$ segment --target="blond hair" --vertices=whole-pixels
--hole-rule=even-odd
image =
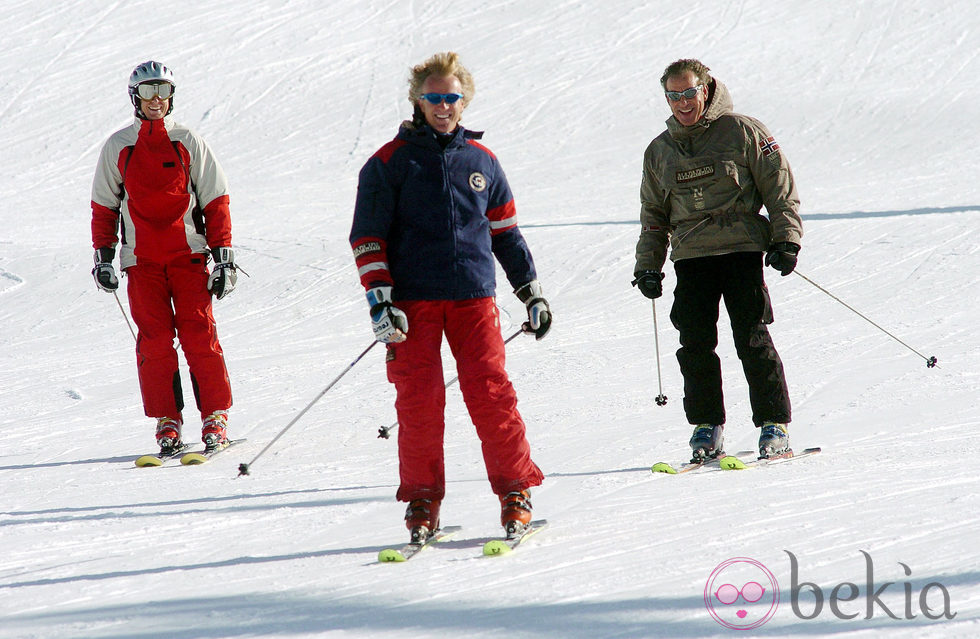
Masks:
[[[454,76],[458,79],[462,88],[463,96],[462,100],[464,107],[468,105],[475,95],[475,86],[473,78],[469,71],[459,62],[458,54],[454,52],[444,52],[434,54],[421,64],[413,67],[409,78],[409,90],[408,99],[414,108],[422,94],[421,88],[427,78],[431,76],[443,77]]]

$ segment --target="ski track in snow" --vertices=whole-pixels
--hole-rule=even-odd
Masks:
[[[6,160],[0,183],[5,209],[0,288],[0,638],[301,637],[624,638],[730,636],[706,611],[703,591],[711,571],[731,557],[751,557],[773,570],[784,598],[772,620],[744,636],[969,637],[980,635],[980,483],[969,455],[980,448],[980,339],[977,335],[980,253],[975,150],[978,92],[975,6],[963,0],[932,6],[901,0],[874,0],[843,11],[808,2],[693,3],[461,2],[451,6],[371,0],[355,5],[174,0],[163,15],[148,4],[99,0],[39,9],[31,2],[11,2],[0,17],[7,44],[0,54],[0,131]],[[516,196],[522,226],[556,319],[544,341],[521,337],[508,345],[508,367],[544,484],[533,491],[534,512],[551,526],[509,557],[483,559],[480,546],[500,531],[477,440],[456,385],[447,392],[445,524],[462,525],[462,533],[403,565],[377,565],[377,550],[404,541],[403,504],[396,503],[397,441],[376,438],[396,418],[381,349],[375,348],[259,460],[246,478],[235,475],[371,342],[367,313],[347,241],[359,167],[409,116],[407,70],[433,52],[452,49],[474,73],[478,92],[464,118],[501,160]],[[792,163],[803,202],[805,236],[799,271],[940,365],[936,369],[800,277],[766,272],[777,319],[771,330],[784,362],[794,403],[793,445],[824,447],[820,455],[740,472],[704,470],[675,477],[650,473],[654,461],[682,462],[689,454],[675,331],[668,320],[675,278],[669,262],[664,296],[656,302],[664,407],[653,404],[658,388],[651,304],[631,287],[642,153],[669,115],[658,81],[664,65],[679,57],[701,57],[732,91],[736,109],[766,122]],[[92,284],[89,197],[96,157],[107,135],[131,122],[124,82],[135,63],[163,59],[178,75],[175,115],[209,140],[230,179],[236,250],[249,277],[214,308],[235,394],[231,429],[249,441],[203,466],[136,469],[134,458],[153,449],[152,422],[142,416],[132,338],[115,301]],[[718,336],[726,394],[728,451],[756,448],[746,389],[722,308]],[[861,596],[840,606],[858,618],[837,619],[828,608],[811,621],[793,615],[788,551],[799,559],[800,578],[829,592],[844,581],[860,585]],[[876,585],[894,582],[881,599],[901,618],[865,618],[865,551],[873,559]],[[929,621],[918,608],[918,593],[935,581],[949,589],[954,620]],[[497,273],[503,334],[517,330],[525,311]],[[184,370],[186,438],[195,439],[190,379]],[[905,584],[912,589],[915,619],[903,619]],[[443,350],[447,381],[456,373],[448,348]]]

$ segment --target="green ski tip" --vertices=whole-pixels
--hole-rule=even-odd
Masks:
[[[512,551],[512,548],[502,541],[494,539],[485,543],[483,547],[483,554],[487,556],[493,556],[506,554]]]
[[[378,555],[378,561],[381,563],[403,562],[407,560],[398,549],[382,549]]]
[[[651,468],[651,472],[658,473],[677,474],[677,470],[673,468],[670,464],[663,462],[659,462],[654,464]]]
[[[135,460],[135,465],[138,467],[149,467],[160,466],[164,463],[160,458],[154,455],[145,455],[140,457]]]
[[[195,453],[188,453],[182,456],[180,460],[181,464],[186,465],[198,465],[203,464],[209,461],[209,457],[199,453]]]
[[[733,456],[728,456],[720,459],[720,467],[724,470],[743,470],[747,468],[746,464],[737,457]]]

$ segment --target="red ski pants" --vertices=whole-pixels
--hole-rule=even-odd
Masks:
[[[131,314],[138,328],[137,357],[138,374],[145,413],[149,417],[180,417],[184,404],[174,340],[178,339],[189,369],[195,396],[202,418],[218,410],[227,410],[232,404],[230,384],[221,347],[218,341],[210,294],[207,288],[208,272],[204,256],[197,254],[179,258],[167,264],[140,263],[127,269],[128,292]]]
[[[524,423],[517,409],[517,397],[505,371],[505,351],[494,297],[457,301],[403,301],[395,304],[408,316],[409,333],[405,342],[388,345],[387,364],[388,378],[396,387],[396,411],[399,422],[398,441],[400,469],[400,486],[395,497],[402,502],[423,498],[440,500],[445,496],[444,437],[445,382],[441,357],[441,342],[444,333],[456,362],[460,389],[480,441],[488,477],[494,494],[502,495],[541,484],[545,476],[532,460]]]

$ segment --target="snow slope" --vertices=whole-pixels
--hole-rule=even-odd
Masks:
[[[0,13],[0,137],[2,141],[0,269],[0,637],[571,637],[831,636],[980,637],[980,477],[964,454],[980,450],[980,376],[977,139],[978,15],[972,2],[865,1],[850,6],[813,2],[459,0],[446,6],[416,2],[67,1],[47,4],[6,0]],[[457,49],[476,77],[477,96],[464,119],[500,157],[516,193],[521,222],[557,320],[546,340],[518,339],[509,346],[509,366],[536,459],[548,478],[534,493],[535,513],[552,527],[510,558],[479,559],[481,543],[498,532],[495,503],[459,392],[449,394],[446,443],[449,483],[443,521],[465,527],[455,539],[402,566],[374,564],[378,549],[404,538],[394,444],[375,435],[395,418],[380,347],[373,350],[239,479],[235,475],[371,342],[370,326],[346,240],[358,169],[411,112],[405,97],[407,68],[435,51]],[[630,287],[642,151],[669,114],[657,84],[664,65],[679,57],[700,57],[731,88],[737,109],[765,121],[795,168],[807,227],[799,271],[941,365],[936,369],[800,277],[768,274],[778,322],[771,327],[786,366],[794,402],[793,443],[825,450],[805,460],[738,473],[650,474],[653,461],[682,462],[688,452],[675,334],[667,318],[673,274],[657,307],[665,407],[659,407],[651,305]],[[124,83],[134,65],[153,57],[177,72],[176,117],[209,140],[231,180],[236,250],[249,278],[215,309],[234,387],[233,434],[249,441],[205,467],[140,470],[131,461],[153,447],[151,422],[142,416],[130,333],[113,298],[96,290],[90,276],[89,191],[98,152],[107,135],[131,121]],[[735,631],[714,619],[703,597],[714,570],[732,558],[748,558],[769,569],[781,598],[768,623]],[[744,381],[722,318],[721,344],[729,413],[728,449],[754,447]],[[524,308],[501,286],[505,335],[517,330]],[[763,601],[746,609],[748,620],[764,615]]]

